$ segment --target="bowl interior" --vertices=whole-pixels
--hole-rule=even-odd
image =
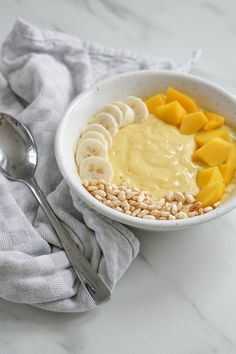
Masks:
[[[190,75],[161,71],[139,71],[120,75],[100,83],[76,98],[71,104],[67,110],[59,126],[56,138],[55,149],[57,162],[62,173],[67,182],[79,196],[91,206],[107,216],[130,225],[147,229],[165,229],[179,228],[210,220],[228,211],[234,207],[235,203],[235,197],[230,198],[221,209],[221,212],[213,212],[194,218],[183,220],[158,222],[158,224],[154,221],[132,218],[128,216],[112,210],[96,200],[81,186],[81,182],[74,159],[74,154],[77,141],[89,118],[96,112],[106,104],[116,100],[123,100],[126,96],[133,95],[138,96],[144,99],[149,96],[159,92],[164,92],[168,86],[172,86],[186,93],[196,100],[198,105],[212,111],[224,115],[226,119],[226,123],[232,126],[236,126],[236,100],[232,95],[215,85],[209,82]]]

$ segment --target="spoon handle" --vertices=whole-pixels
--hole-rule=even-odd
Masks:
[[[98,275],[93,269],[81,251],[71,238],[66,230],[53,211],[45,197],[38,186],[34,178],[24,181],[31,190],[45,212],[60,241],[76,273],[85,289],[92,300],[96,305],[108,300],[110,297],[110,292]]]

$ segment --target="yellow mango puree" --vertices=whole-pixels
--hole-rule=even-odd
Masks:
[[[148,190],[157,199],[161,198],[169,191],[177,191],[194,193],[198,193],[199,189],[196,183],[196,175],[200,166],[192,161],[192,155],[195,149],[194,135],[186,135],[181,133],[178,128],[150,115],[144,122],[137,124],[131,124],[119,130],[118,134],[114,137],[112,145],[109,152],[109,159],[112,165],[113,171],[113,183],[118,184],[123,182],[127,185],[131,185],[136,187],[141,190]],[[236,176],[234,176],[232,183],[226,188],[223,201],[227,199],[235,191],[236,183]],[[223,126],[230,134],[232,141],[236,141],[236,135],[231,128]]]
[[[113,183],[118,184],[125,181],[125,184],[134,186],[142,190],[148,190],[157,199],[161,198],[169,191],[184,191],[193,193],[197,193],[199,189],[196,184],[196,176],[199,166],[192,162],[192,157],[195,147],[194,135],[184,135],[177,128],[151,115],[142,123],[129,125],[121,129],[113,139],[113,143],[109,152],[109,159],[112,165],[113,171]]]

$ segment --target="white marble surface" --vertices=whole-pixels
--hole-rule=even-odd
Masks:
[[[236,227],[235,222],[236,210],[219,220],[187,231],[159,233],[151,233],[135,231],[141,242],[141,253],[120,283],[111,301],[94,312],[81,315],[68,315],[48,313],[26,306],[11,304],[0,299],[0,354],[40,354],[44,353],[71,354],[81,353],[88,354],[158,354],[214,354],[236,354]],[[236,51],[235,44],[236,24],[235,20],[236,4],[235,0],[194,0],[163,1],[157,0],[42,0],[38,1],[26,0],[0,0],[0,42],[2,42],[12,26],[16,17],[20,16],[36,24],[77,35],[85,39],[101,42],[106,45],[133,50],[156,56],[169,56],[184,61],[194,49],[202,47],[203,57],[193,72],[224,86],[235,94]]]

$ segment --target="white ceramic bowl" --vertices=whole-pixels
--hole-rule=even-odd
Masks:
[[[106,206],[90,195],[81,184],[81,180],[78,174],[74,158],[75,145],[88,119],[92,115],[106,104],[116,100],[121,100],[129,95],[133,95],[145,98],[154,94],[160,91],[165,91],[168,86],[172,86],[188,94],[197,101],[198,105],[214,112],[224,115],[226,119],[226,123],[232,126],[236,126],[236,98],[220,87],[208,81],[189,75],[164,71],[156,71],[144,70],[119,75],[99,83],[90,89],[75,98],[66,111],[61,121],[56,135],[55,148],[56,159],[60,170],[63,176],[70,187],[85,203],[98,212],[110,218],[125,224],[138,228],[155,231],[160,230],[171,230],[184,228],[210,221],[228,212],[236,206],[236,196],[232,196],[224,205],[215,210],[203,215],[187,219],[168,221],[155,221],[132,217],[121,213]]]

